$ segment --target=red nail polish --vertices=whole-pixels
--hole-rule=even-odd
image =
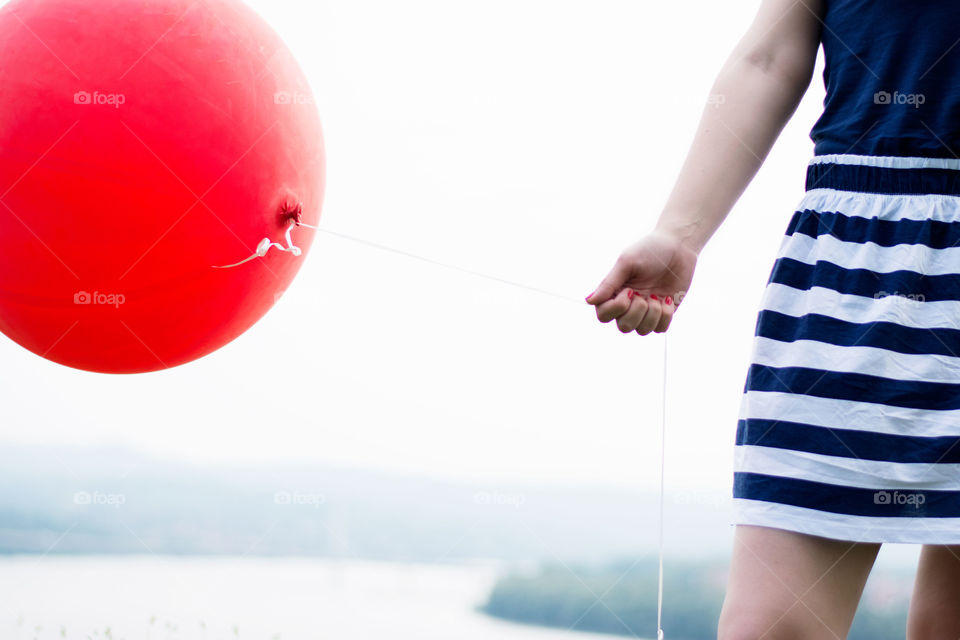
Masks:
[[[650,294],[650,298],[654,300],[658,300],[658,298],[656,294]]]
[[[634,290],[630,289],[629,289],[627,293],[628,299],[632,299],[636,293]]]
[[[672,300],[671,296],[667,296],[665,300],[666,304],[670,305],[672,304]]]

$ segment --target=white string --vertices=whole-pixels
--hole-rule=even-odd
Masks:
[[[661,430],[660,438],[661,443],[660,478],[660,517],[659,550],[658,554],[659,560],[658,594],[657,617],[657,640],[663,640],[664,634],[661,624],[662,616],[663,582],[663,542],[664,520],[664,480],[666,407],[667,357],[667,332],[663,334],[663,370],[662,391]]]
[[[436,260],[353,236],[300,222],[299,225],[341,238],[433,264],[472,275],[488,279],[570,302],[583,306],[583,300],[520,283],[507,279]],[[292,218],[286,232],[287,248],[266,238],[262,239],[252,255],[241,261],[230,265],[217,266],[213,268],[232,268],[265,255],[271,247],[290,252],[296,256],[301,255],[302,250],[291,243],[290,232],[297,224]]]
[[[582,307],[584,303],[583,298],[577,298],[520,283],[507,279],[436,260],[360,238],[346,234],[316,227],[312,227],[324,233],[377,248],[386,251],[475,276],[484,278],[505,284],[567,301]]]
[[[667,332],[663,334],[663,372],[662,395],[661,432],[660,440],[661,448],[660,475],[660,524],[658,557],[659,561],[657,619],[657,640],[664,640],[664,633],[662,627],[663,573],[664,492],[665,483],[664,479],[666,407],[667,401],[666,385],[667,373]],[[345,234],[315,227],[311,227],[325,233],[394,253],[451,269],[518,287],[527,290],[573,302],[579,305],[584,304],[581,300],[570,297],[491,275],[442,262]]]
[[[443,262],[345,234],[300,222],[299,225],[352,241],[461,272],[495,281],[582,305],[582,300],[484,273]],[[660,522],[658,558],[659,562],[657,616],[657,640],[664,640],[664,633],[662,627],[663,573],[664,491],[664,464],[665,458],[667,354],[667,332],[663,334],[663,368],[661,430],[660,439],[661,449],[660,472]],[[286,247],[265,238],[259,243],[254,254],[235,264],[217,268],[227,268],[234,267],[259,257],[263,257],[271,247],[290,252],[295,256],[300,256],[302,251],[291,242],[291,229],[298,224],[292,219],[286,230],[285,236],[287,243]]]
[[[230,265],[218,266],[214,265],[213,268],[230,268],[235,267],[257,258],[264,257],[271,247],[276,248],[281,251],[289,252],[297,257],[302,254],[302,250],[293,244],[291,237],[292,228],[298,223],[291,219],[286,229],[285,236],[287,247],[272,241],[267,237],[263,238],[258,244],[253,254],[245,259]],[[302,226],[310,226],[302,223]],[[315,229],[317,227],[310,227]]]

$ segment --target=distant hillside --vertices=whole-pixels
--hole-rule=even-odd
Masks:
[[[0,553],[89,553],[253,554],[258,555],[297,554],[394,560],[447,561],[482,559],[528,562],[552,560],[602,562],[656,548],[658,495],[600,487],[566,487],[453,481],[305,464],[204,466],[147,456],[128,450],[0,446]],[[667,505],[668,552],[725,556],[729,551],[729,526],[718,496],[670,495]]]

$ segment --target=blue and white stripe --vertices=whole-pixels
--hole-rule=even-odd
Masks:
[[[807,167],[807,190],[789,222],[763,294],[740,409],[734,452],[734,524],[756,524],[851,541],[960,544],[960,159],[853,155],[812,157]]]

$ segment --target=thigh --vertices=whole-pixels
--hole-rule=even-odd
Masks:
[[[755,639],[778,640],[791,638],[841,640],[847,635],[866,582],[880,547],[880,543],[860,543],[836,540],[773,528],[749,525],[737,525],[726,594],[720,619],[719,636],[722,640],[740,640]]]
[[[926,544],[921,551],[908,618],[908,639],[935,638],[960,638],[960,609],[957,605],[960,600],[960,545],[934,545]]]

